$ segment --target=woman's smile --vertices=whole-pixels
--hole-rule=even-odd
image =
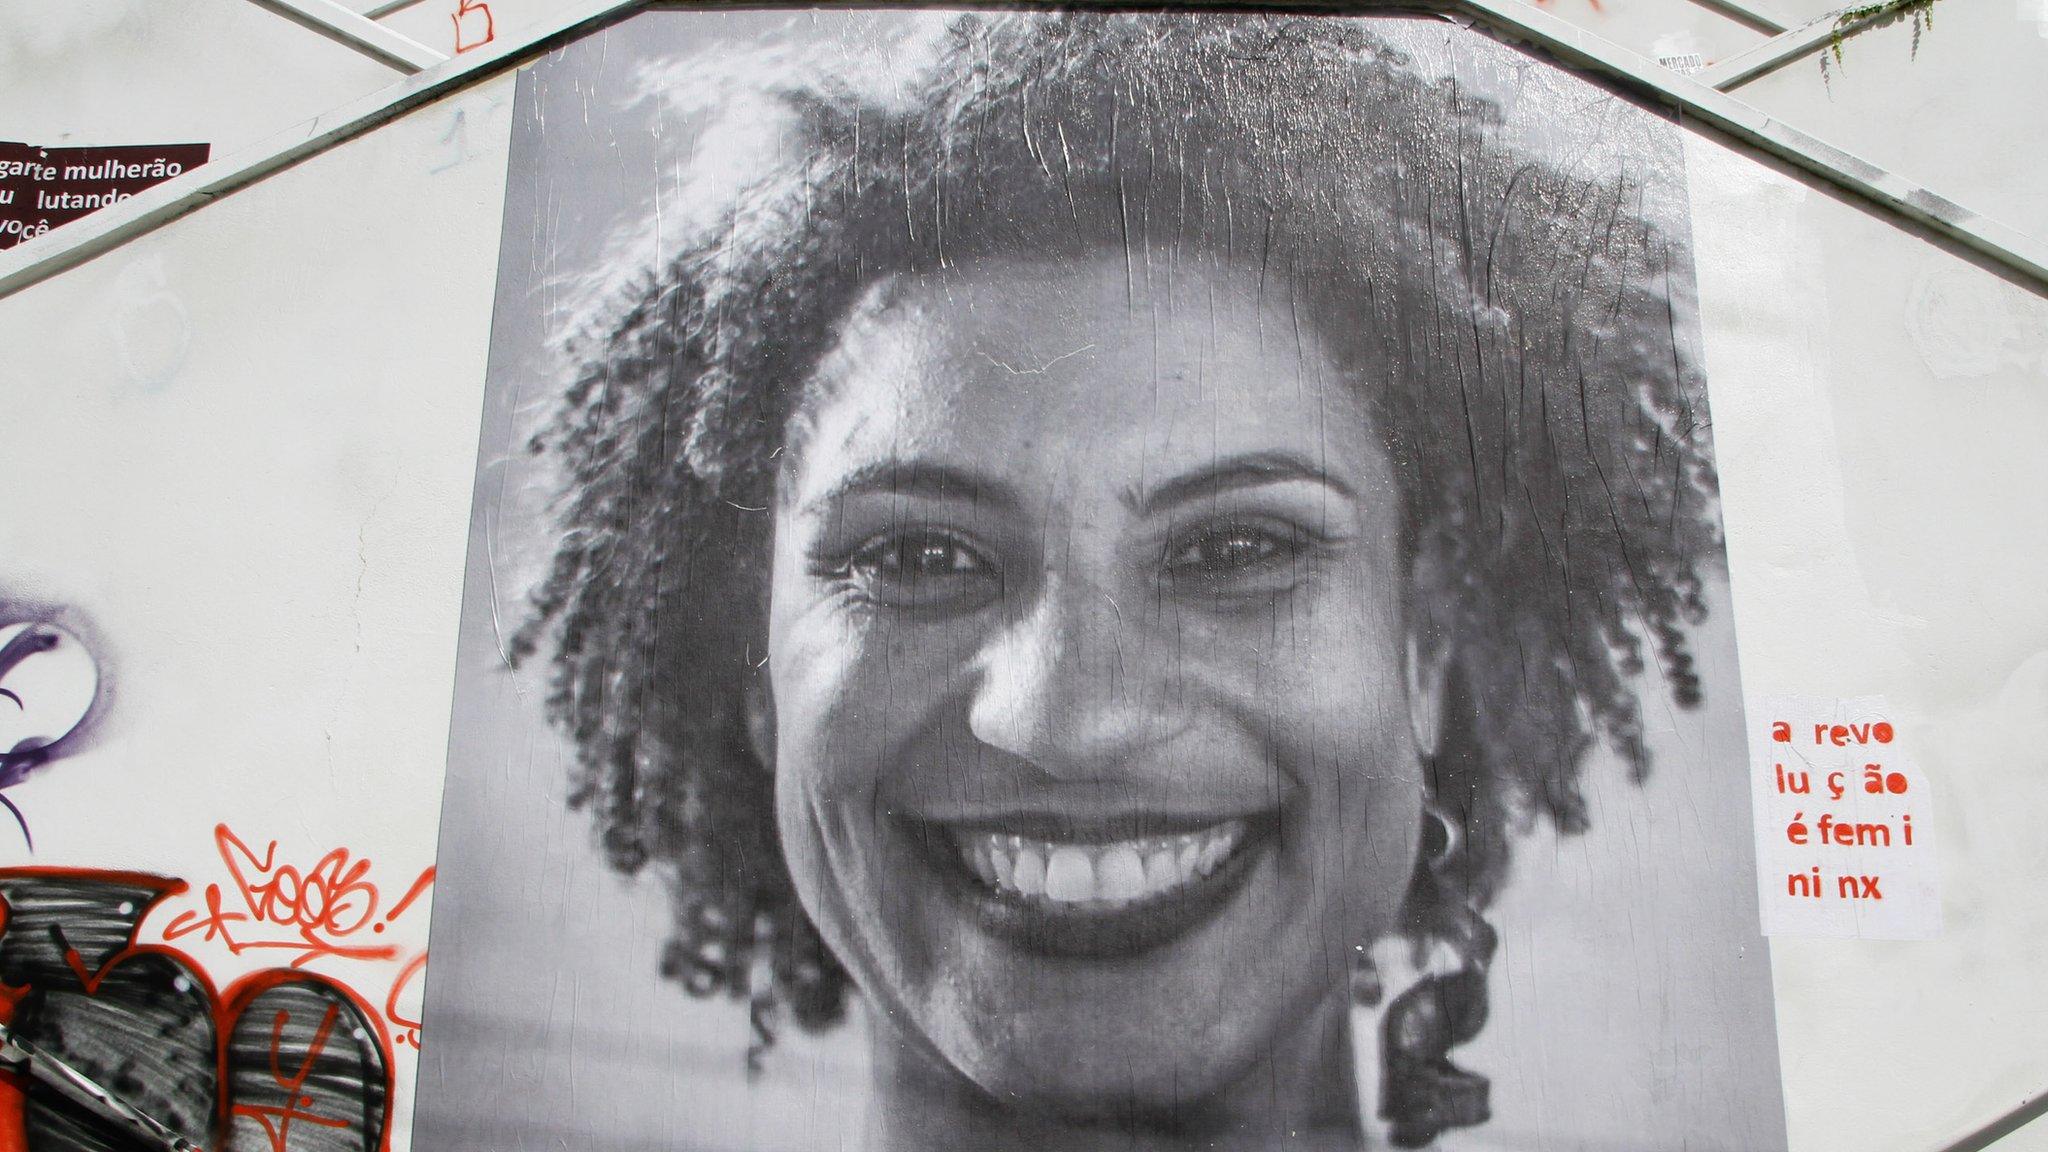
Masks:
[[[914,826],[929,862],[985,930],[1022,949],[1052,955],[1105,958],[1131,955],[1171,942],[1211,918],[1227,900],[1237,897],[1259,855],[1269,847],[1277,823],[1271,815],[1220,817],[1156,817],[1114,821],[1044,817]]]
[[[1246,843],[1248,824],[1234,818],[1183,834],[1090,839],[1091,829],[1075,828],[1067,835],[1049,839],[1027,834],[958,829],[950,832],[962,862],[993,892],[1049,908],[1085,912],[1121,912],[1153,902],[1156,898],[1180,891],[1198,879],[1209,877]]]

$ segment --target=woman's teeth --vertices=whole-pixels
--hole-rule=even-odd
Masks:
[[[1095,843],[1048,841],[997,833],[962,833],[958,838],[963,858],[972,873],[996,890],[1064,905],[1117,905],[1150,898],[1183,886],[1212,873],[1243,841],[1247,824],[1242,820],[1230,820],[1196,833]]]

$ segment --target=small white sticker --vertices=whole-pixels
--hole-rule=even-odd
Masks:
[[[1750,741],[1762,928],[1765,934],[1925,940],[1940,935],[1942,915],[1934,836],[1933,799],[1928,781],[1904,752],[1904,741],[1882,696],[1843,699],[1768,698],[1752,716]]]

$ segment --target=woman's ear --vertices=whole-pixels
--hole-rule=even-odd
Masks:
[[[1446,680],[1448,675],[1450,646],[1442,640],[1424,637],[1411,627],[1408,636],[1405,665],[1407,700],[1411,728],[1420,754],[1425,758],[1435,755],[1440,745]]]
[[[743,690],[743,705],[746,733],[750,750],[759,764],[772,773],[775,765],[775,721],[773,697],[765,667],[749,670]]]
[[[1437,608],[1445,602],[1447,573],[1456,569],[1449,554],[1456,548],[1449,540],[1435,536],[1425,536],[1411,566],[1406,626],[1405,683],[1411,727],[1419,753],[1427,759],[1440,750],[1447,681],[1453,648],[1450,630],[1442,625]]]

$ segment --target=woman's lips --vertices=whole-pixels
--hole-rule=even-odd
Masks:
[[[1016,832],[994,823],[923,825],[917,839],[925,855],[984,930],[1026,951],[1055,956],[1102,958],[1132,955],[1167,944],[1212,918],[1237,892],[1271,838],[1276,816],[1223,817],[1209,822],[1176,820],[1171,833],[1113,837],[1103,827],[1041,819],[1015,821]]]
[[[1247,822],[1233,818],[1196,833],[1115,840],[1107,843],[1066,842],[988,831],[956,832],[954,837],[964,863],[986,885],[1003,894],[1098,911],[1113,911],[1172,892],[1211,874],[1245,839]]]

